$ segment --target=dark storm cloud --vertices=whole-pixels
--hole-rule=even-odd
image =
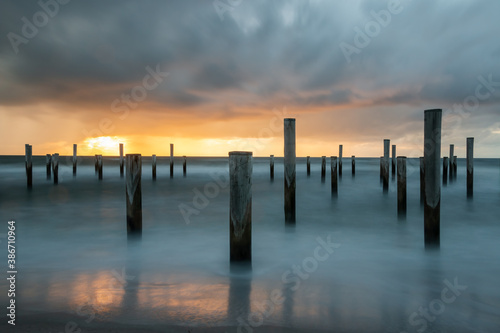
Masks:
[[[0,105],[20,105],[51,101],[108,107],[112,101],[141,82],[147,73],[145,68],[159,65],[170,74],[158,88],[148,93],[147,104],[156,104],[157,111],[163,107],[187,108],[208,106],[228,110],[244,107],[269,108],[279,102],[306,111],[310,108],[344,105],[351,103],[370,106],[406,104],[446,106],[461,101],[476,90],[478,76],[492,74],[495,81],[500,81],[500,74],[498,33],[500,26],[496,17],[500,9],[499,1],[401,1],[402,11],[390,17],[390,22],[348,61],[339,46],[342,41],[355,46],[356,27],[364,31],[367,22],[375,20],[372,13],[388,9],[388,1],[243,1],[220,17],[211,1],[91,1],[73,0],[59,7],[59,12],[26,44],[18,44],[19,52],[15,53],[7,35],[10,31],[22,36],[23,16],[33,21],[33,15],[41,9],[36,1],[12,1],[2,1],[0,25]],[[483,105],[499,103],[498,94],[493,94]]]

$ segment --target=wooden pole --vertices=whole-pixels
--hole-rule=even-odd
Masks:
[[[58,177],[59,159],[59,155],[60,154],[57,153],[53,154],[51,159],[52,161],[52,170],[54,182],[54,184],[58,184]]]
[[[126,200],[127,222],[127,231],[128,235],[140,235],[142,232],[142,184],[141,180],[142,170],[142,158],[140,154],[126,154]]]
[[[453,157],[453,179],[456,180],[457,176],[457,157],[455,154]]]
[[[98,155],[95,157],[97,157],[98,175],[98,179],[101,180],[103,179],[103,160],[102,155]]]
[[[154,153],[152,156],[152,179],[155,180],[156,180],[157,161],[157,157]]]
[[[338,174],[340,178],[342,175],[342,163],[343,149],[343,145],[339,145],[339,150],[338,167]]]
[[[174,144],[170,144],[170,178],[173,178],[174,176]]]
[[[230,191],[230,217],[229,222],[230,226],[230,262],[251,262],[252,252],[251,248],[252,238],[252,152],[235,152],[229,152]]]
[[[335,156],[331,156],[331,191],[333,196],[337,196],[338,194],[338,188],[337,169],[337,157]]]
[[[406,161],[406,157],[402,156],[397,156],[397,191],[398,205],[397,203],[398,211],[398,217],[402,217],[406,216],[407,208],[407,180]]]
[[[354,154],[351,158],[352,170],[352,174],[354,177],[355,173],[355,157]]]
[[[120,176],[123,177],[124,173],[124,147],[123,143],[121,143],[119,144],[120,160]],[[96,162],[96,172],[97,170],[97,160]]]
[[[425,172],[424,157],[420,157],[419,159],[420,165],[420,203],[423,207],[425,195]]]
[[[52,155],[50,154],[46,154],[46,177],[49,181],[51,178],[51,173]]]
[[[186,156],[183,156],[183,176],[186,177],[187,171],[187,160]]]
[[[273,180],[274,180],[274,155],[270,155],[270,179]]]
[[[77,144],[73,144],[73,161],[72,159],[73,165],[73,176],[76,176],[77,172]]]
[[[95,158],[95,173],[97,176],[98,172],[98,161],[97,156],[98,156],[96,153]]]
[[[454,170],[453,164],[454,150],[454,144],[450,144],[449,153],[450,153],[449,158],[449,176],[450,184],[453,180],[454,176],[453,174]]]
[[[306,157],[307,171],[307,176],[310,176],[310,156],[308,156]]]
[[[440,173],[441,139],[442,109],[433,109],[424,111],[424,155],[425,173],[424,224],[424,234],[426,247],[439,247],[440,243],[440,208],[441,190]]]
[[[396,145],[392,145],[392,175],[394,176],[396,172]]]
[[[467,165],[467,197],[470,197],[469,198],[473,196],[473,157],[474,139],[473,137],[469,137],[466,142],[467,146],[466,145]]]
[[[284,121],[284,199],[285,221],[286,224],[295,224],[296,220],[296,197],[295,193],[296,189],[296,138],[295,125],[296,123],[294,118],[285,118]]]
[[[384,192],[388,192],[389,186],[389,158],[390,140],[388,139],[384,139],[384,153],[383,174],[383,188]]]
[[[326,156],[322,156],[321,167],[321,181],[323,182],[325,181],[326,173]]]
[[[31,189],[32,187],[32,178],[33,174],[32,167],[32,146],[26,143],[25,148],[25,166],[27,178],[27,187]]]
[[[448,175],[448,157],[444,156],[446,157],[443,157],[443,185],[447,185]]]

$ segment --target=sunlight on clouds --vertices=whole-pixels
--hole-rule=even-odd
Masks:
[[[119,143],[126,143],[126,139],[120,137],[114,136],[113,137],[109,136],[100,136],[102,137],[88,138],[84,141],[84,143],[89,151],[93,153],[110,154],[116,155],[119,149]]]

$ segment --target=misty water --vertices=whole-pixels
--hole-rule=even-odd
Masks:
[[[305,158],[297,158],[297,222],[294,228],[284,227],[282,159],[276,158],[275,181],[269,180],[269,162],[267,158],[253,158],[252,268],[231,269],[229,262],[229,198],[227,158],[188,158],[187,177],[183,177],[181,159],[176,159],[174,178],[170,180],[168,158],[158,158],[158,179],[152,181],[150,156],[143,159],[142,182],[143,206],[143,232],[141,241],[127,241],[125,183],[120,176],[117,158],[104,157],[104,179],[100,182],[94,172],[93,157],[80,158],[77,176],[73,178],[71,165],[62,157],[58,186],[46,179],[45,157],[34,157],[33,190],[27,190],[23,156],[0,158],[0,233],[6,269],[6,245],[7,221],[16,220],[17,252],[17,325],[20,332],[29,319],[55,323],[56,332],[64,332],[66,314],[83,331],[107,325],[127,325],[131,327],[220,327],[222,332],[256,332],[268,326],[335,332],[497,332],[500,328],[500,164],[498,159],[475,159],[474,198],[466,197],[465,161],[459,158],[457,180],[442,187],[441,214],[441,247],[439,251],[426,251],[424,247],[423,208],[420,203],[418,159],[408,161],[408,209],[406,219],[398,219],[396,181],[391,177],[389,192],[384,195],[379,177],[379,159],[356,159],[356,177],[351,176],[350,159],[343,159],[343,174],[339,181],[338,197],[332,198],[328,165],[326,181],[321,183],[319,158],[312,158],[311,175],[307,177]],[[7,281],[2,277],[0,299],[6,300]],[[183,216],[179,207],[197,209],[196,215]],[[328,253],[321,243],[335,243]],[[204,201],[195,193],[206,192],[208,196]],[[300,266],[301,273],[293,272],[293,265]]]

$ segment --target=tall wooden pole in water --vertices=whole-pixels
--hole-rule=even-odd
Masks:
[[[170,178],[173,178],[174,176],[174,144],[170,144]]]
[[[321,165],[321,181],[323,182],[325,181],[326,173],[326,156],[322,156]]]
[[[444,156],[446,157],[443,157],[443,185],[447,185],[448,175],[448,157]]]
[[[103,160],[102,155],[97,155],[97,159],[98,173],[98,179],[101,180],[103,179]]]
[[[468,137],[466,143],[467,143],[466,150],[467,160],[466,158],[467,168],[467,197],[472,197],[473,195],[473,156],[474,138],[472,137]]]
[[[154,153],[152,156],[152,179],[155,180],[156,180],[157,163],[157,157]]]
[[[51,178],[51,173],[52,155],[50,154],[46,154],[46,177],[49,181]]]
[[[52,169],[54,184],[58,184],[58,177],[59,159],[59,155],[60,154],[56,153],[54,154],[53,154],[51,159],[52,161]]]
[[[183,156],[183,176],[186,177],[187,169],[187,161],[186,156]]]
[[[331,156],[331,191],[333,196],[337,196],[338,194],[338,188],[337,169],[337,157],[335,156]]]
[[[307,176],[310,176],[310,156],[308,156],[306,157],[307,171]]]
[[[230,262],[250,262],[252,255],[251,247],[252,239],[252,152],[229,152],[229,159],[230,187],[230,224]]]
[[[442,113],[442,109],[433,109],[424,111],[424,155],[425,173],[424,224],[424,234],[426,247],[439,247],[440,243],[440,206],[441,192],[440,169],[441,145],[441,135]]]
[[[392,175],[394,176],[396,172],[396,145],[392,145]]]
[[[73,176],[76,176],[77,170],[77,144],[73,144],[73,161],[72,159],[73,165]]]
[[[120,176],[122,177],[124,174],[124,147],[123,143],[121,143],[119,144],[120,160]],[[97,170],[97,161],[96,163],[96,172]]]
[[[355,157],[354,154],[351,158],[352,170],[352,174],[354,177],[355,173]]]
[[[142,184],[141,180],[142,170],[142,158],[140,154],[126,154],[126,201],[127,223],[127,231],[128,235],[140,235],[142,232]]]
[[[27,178],[27,186],[28,188],[32,188],[32,174],[33,176],[32,167],[32,146],[26,143],[25,148],[25,166]]]
[[[296,143],[295,120],[294,118],[285,118],[284,121],[284,199],[285,221],[286,224],[295,224],[296,218],[296,197],[295,193],[296,189]]]
[[[397,203],[398,211],[398,216],[402,217],[406,216],[407,206],[407,182],[406,161],[406,157],[402,156],[397,156],[397,191],[398,205]]]
[[[387,192],[389,188],[389,160],[390,140],[388,139],[384,139],[384,153],[383,174],[383,188],[384,192]]]
[[[454,144],[450,144],[449,153],[450,153],[449,158],[449,177],[450,183],[453,181],[454,175],[453,176],[454,170],[453,164],[454,150]]]
[[[420,165],[420,204],[422,205],[424,204],[425,192],[425,172],[424,157],[420,157],[419,159]]]
[[[338,174],[340,178],[342,175],[342,163],[343,149],[343,145],[339,145],[339,150],[338,167]]]
[[[274,155],[270,155],[270,179],[273,180],[274,180]]]

